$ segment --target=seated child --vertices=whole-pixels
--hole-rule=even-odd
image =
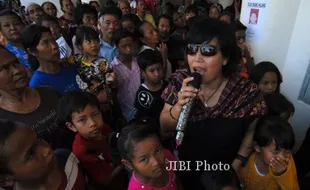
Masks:
[[[160,52],[156,50],[148,49],[139,54],[137,61],[141,70],[144,83],[140,85],[140,86],[136,94],[135,103],[135,117],[137,118],[146,117],[150,117],[159,122],[160,115],[165,103],[161,97],[162,92],[166,87],[168,83],[164,80],[163,65],[163,60]]]
[[[175,161],[174,156],[169,151],[164,149],[160,141],[157,129],[159,128],[153,123],[145,119],[141,120],[134,121],[122,130],[118,138],[118,148],[122,157],[122,162],[127,168],[133,172],[128,188],[128,190],[150,190],[154,189],[163,190],[173,190],[182,189],[173,171],[171,170],[167,171],[166,167],[169,167],[169,161]]]
[[[241,190],[241,187],[240,182],[235,171],[232,169],[231,169],[227,171],[224,170],[224,171],[217,170],[219,171],[208,171],[201,175],[201,182],[203,185],[205,190]]]
[[[122,165],[116,166],[112,164],[109,149],[108,140],[107,136],[113,131],[109,126],[104,123],[100,110],[100,105],[98,100],[95,95],[87,92],[76,92],[78,91],[65,94],[59,101],[58,111],[60,116],[60,120],[65,123],[70,130],[77,133],[74,140],[72,149],[73,153],[77,156],[90,178],[90,183],[96,186],[106,186],[113,185],[111,181],[120,174],[123,168]]]
[[[14,189],[23,190],[29,189],[34,190],[44,189],[59,190],[83,190],[87,189],[87,183],[80,167],[78,159],[69,151],[63,149],[61,150],[52,151],[47,142],[38,138],[35,132],[29,127],[23,124],[5,120],[0,120],[0,186],[9,186],[14,185]]]
[[[291,154],[291,151],[295,142],[294,132],[290,124],[285,120],[279,117],[266,116],[260,119],[257,123],[253,138],[255,151],[249,158],[245,166],[238,169],[240,175],[240,179],[245,189],[250,190],[275,190],[279,189],[284,190],[298,190],[299,188],[294,160]]]

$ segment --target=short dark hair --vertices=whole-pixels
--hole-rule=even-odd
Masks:
[[[233,22],[234,24],[235,19],[235,15],[230,12],[226,11],[222,11],[224,12],[221,12],[219,18],[221,18],[223,16],[229,16],[232,24]]]
[[[266,104],[268,108],[268,115],[271,116],[279,116],[283,113],[288,113],[290,117],[295,111],[294,105],[282,94],[280,93],[273,93],[271,94],[266,94],[264,97]]]
[[[47,1],[45,2],[41,5],[42,9],[46,4],[51,4],[56,10],[57,11],[58,11],[57,8],[54,3],[50,2],[51,1]]]
[[[27,26],[26,26],[21,34],[21,37],[22,43],[25,49],[29,49],[28,48],[33,51],[37,51],[37,49],[36,48],[39,43],[42,36],[42,34],[46,32],[51,33],[50,29],[46,27],[40,26],[36,24],[31,24]],[[39,63],[35,56],[32,56],[34,55],[28,53],[28,59],[32,70],[36,70],[39,66]]]
[[[138,25],[136,24],[140,22],[140,21],[139,17],[137,15],[130,13],[126,13],[128,14],[123,15],[121,20],[122,22],[127,21],[131,21],[136,25]]]
[[[196,5],[192,5],[188,6],[185,10],[185,14],[188,13],[196,13],[194,14],[198,15],[198,9]]]
[[[1,11],[0,12],[0,17],[7,16],[11,16],[15,17],[22,23],[23,23],[22,18],[16,14],[16,13],[11,10],[6,9]],[[0,30],[1,28],[1,23],[0,25]]]
[[[117,144],[118,150],[122,158],[129,160],[133,159],[133,154],[135,145],[140,142],[148,138],[148,137],[157,136],[159,139],[159,127],[157,126],[155,121],[149,118],[142,118],[144,119],[139,119],[131,121],[126,127],[122,129],[119,135]]]
[[[205,190],[219,190],[225,187],[229,186],[236,187],[240,190],[241,190],[241,187],[240,182],[236,173],[233,169],[230,168],[227,172],[226,170],[222,171],[218,170],[219,171],[211,171],[205,172],[202,174],[200,179],[202,184],[203,185]]]
[[[52,22],[57,24],[58,26],[59,24],[59,23],[57,19],[58,18],[55,18],[47,14],[43,14],[45,15],[39,17],[35,22],[37,25],[42,26],[43,21],[52,21]]]
[[[105,8],[100,12],[99,17],[100,18],[105,15],[111,15],[115,16],[118,20],[121,20],[122,15],[122,11],[117,7],[113,6],[109,6]]]
[[[161,53],[157,50],[147,49],[138,54],[137,61],[138,64],[141,70],[144,71],[148,68],[146,67],[159,63],[163,64],[163,61]]]
[[[281,92],[280,91],[280,84],[283,82],[281,73],[280,72],[276,65],[271,62],[267,61],[265,61],[258,63],[252,70],[251,72],[250,70],[250,75],[249,79],[251,80],[258,85],[261,79],[264,77],[265,73],[269,72],[273,72],[276,73],[278,81],[278,86],[276,90],[277,93]]]
[[[83,25],[79,26],[76,30],[76,42],[75,42],[78,47],[81,46],[82,46],[84,40],[89,40],[87,41],[95,40],[99,42],[99,34],[94,29],[94,28],[88,26],[84,26]]]
[[[97,19],[98,19],[98,15],[97,11],[92,5],[88,4],[81,4],[77,6],[74,10],[74,19],[77,25],[79,25],[83,24],[83,18],[84,14],[94,14],[96,18]]]
[[[160,15],[156,21],[156,25],[158,26],[161,19],[164,18],[168,20],[169,20],[170,26],[171,29],[173,26],[173,20],[171,16],[167,14],[163,14],[161,15]]]
[[[0,119],[0,186],[4,181],[5,183],[5,179],[3,179],[4,176],[12,173],[8,167],[7,164],[9,158],[8,157],[3,149],[9,137],[15,132],[17,127],[16,123],[12,122],[12,121]]]
[[[214,39],[217,39],[222,53],[223,57],[228,59],[228,63],[223,67],[222,72],[225,77],[228,77],[236,73],[236,68],[238,64],[240,59],[237,55],[237,46],[235,34],[234,30],[232,30],[231,25],[224,23],[217,19],[212,19],[201,17],[194,21],[193,25],[190,29],[187,35],[187,39],[186,40],[187,44],[193,43],[194,44],[201,44],[207,42],[209,42]],[[209,27],[203,27],[207,25]]]
[[[136,26],[135,33],[138,38],[143,38],[144,36],[144,32],[142,28],[144,25],[144,24],[148,24],[146,23],[151,24],[149,22],[144,20],[145,21],[140,21]]]
[[[289,122],[277,116],[265,116],[261,118],[260,118],[256,125],[255,132],[253,137],[253,141],[256,142],[259,147],[265,147],[271,144],[274,139],[276,146],[276,150],[280,149],[291,150],[292,150],[293,147],[295,143],[295,139],[294,132],[291,125],[290,126]]]
[[[90,5],[94,3],[95,3],[100,7],[99,3],[96,1],[89,1],[89,3]]]
[[[134,35],[126,29],[121,29],[118,33],[117,38],[116,36],[115,44],[118,46],[121,39],[125,38],[130,37],[133,39],[134,39]]]
[[[91,93],[87,92],[77,91],[73,91],[71,92],[65,93],[60,99],[59,101],[57,110],[60,117],[60,121],[61,123],[72,122],[72,114],[76,112],[80,112],[84,110],[87,105],[91,105],[96,107],[100,110],[100,105],[99,101],[95,95]]]
[[[237,20],[235,24],[236,30],[236,31],[243,30],[241,31],[246,31],[247,29],[247,27],[238,20]]]

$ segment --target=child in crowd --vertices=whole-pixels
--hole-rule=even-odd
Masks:
[[[72,50],[66,41],[62,34],[62,28],[61,28],[57,19],[49,15],[45,15],[41,17],[36,21],[36,23],[37,25],[46,27],[50,29],[52,34],[56,40],[57,43],[59,47],[60,57],[61,59],[68,58],[72,57]],[[71,60],[71,63],[75,62],[73,61],[75,60]]]
[[[66,190],[84,190],[88,188],[78,160],[70,151],[64,150],[57,150],[53,152],[47,143],[43,140],[39,139],[34,131],[26,125],[5,120],[0,120],[0,176],[0,186],[10,186],[14,185],[14,189],[24,190],[28,189],[35,190],[43,189]]]
[[[134,37],[132,33],[125,29],[122,29],[116,41],[116,46],[120,54],[115,58],[112,63],[113,69],[117,76],[118,99],[119,99],[123,114],[128,121],[134,118],[134,104],[136,93],[140,85],[141,78],[140,71],[139,67],[136,60],[133,56],[134,51],[135,47],[134,42]]]
[[[88,4],[81,4],[74,9],[74,17],[77,25],[80,26],[87,26],[91,27],[97,31],[98,15],[97,10],[92,6]],[[75,35],[72,39],[73,48],[75,56],[76,54],[80,54],[82,53],[78,47],[76,45],[76,37]],[[96,34],[99,35],[99,34],[100,33]]]
[[[137,60],[142,73],[144,83],[140,87],[136,94],[135,105],[135,118],[147,117],[152,117],[155,121],[159,122],[160,114],[164,106],[165,102],[161,99],[161,94],[168,84],[168,82],[164,80],[163,67],[163,61],[160,51],[148,49],[140,53]]]
[[[280,93],[274,93],[272,94],[266,94],[264,97],[266,104],[268,108],[268,115],[273,116],[279,116],[283,119],[287,120],[292,117],[295,111],[294,105],[283,95]]]
[[[99,100],[101,105],[101,109],[104,113],[104,118],[107,123],[111,125],[112,128],[116,130],[115,124],[114,119],[118,119],[121,114],[119,103],[115,93],[116,89],[115,86],[116,76],[113,71],[111,64],[104,58],[98,55],[99,49],[99,38],[98,34],[92,27],[86,26],[81,26],[77,28],[76,35],[76,44],[82,53],[81,56],[76,57],[76,64],[78,68],[78,73],[77,82],[79,86],[83,91],[87,91],[92,93],[96,95]]]
[[[228,171],[224,170],[224,171],[217,170],[219,171],[209,171],[202,174],[201,178],[201,182],[203,185],[205,190],[241,190],[241,187],[240,182],[236,173],[233,169],[229,169]]]
[[[167,171],[166,167],[170,168],[170,164],[169,161],[175,161],[174,156],[168,150],[164,150],[162,145],[157,131],[158,127],[152,122],[147,119],[134,121],[122,130],[118,138],[118,148],[122,157],[122,163],[129,169],[134,172],[133,173],[127,190],[148,190],[152,189],[165,190],[174,190],[181,189],[181,186],[172,170]]]
[[[198,16],[198,10],[196,6],[195,5],[192,5],[188,6],[185,10],[185,20],[186,22],[189,18],[193,17]]]
[[[127,14],[123,15],[121,20],[122,24],[122,28],[127,30],[134,34],[135,29],[138,22],[140,22],[139,18],[134,14],[128,13],[130,14]]]
[[[2,36],[3,36],[5,43],[6,41],[5,47],[17,57],[21,62],[24,66],[25,66],[30,70],[31,70],[30,63],[29,65],[28,59],[28,55],[22,43],[21,38],[21,33],[24,27],[22,20],[17,14],[12,11],[8,10],[4,10],[0,12],[0,30]]]
[[[72,149],[74,154],[77,156],[90,178],[90,183],[99,187],[109,187],[113,186],[112,181],[116,178],[123,172],[123,165],[115,166],[111,161],[111,156],[109,151],[108,136],[112,131],[110,127],[104,123],[100,110],[100,105],[98,100],[95,95],[87,92],[76,92],[78,91],[65,94],[59,101],[58,111],[59,113],[61,122],[65,123],[70,130],[77,133],[74,140]]]
[[[235,25],[236,29],[235,35],[236,35],[237,44],[240,49],[241,53],[241,63],[240,67],[241,73],[244,77],[248,78],[249,76],[249,71],[250,73],[255,65],[252,57],[250,52],[251,50],[250,46],[246,43],[246,33],[247,27],[243,25],[240,21],[236,21]]]
[[[245,166],[237,170],[240,175],[240,179],[245,189],[250,190],[264,190],[262,189],[275,190],[279,189],[286,190],[299,190],[295,165],[291,152],[295,142],[294,132],[290,124],[285,120],[279,117],[266,116],[260,119],[257,123],[253,138],[255,152],[249,157],[247,162],[242,164]]]
[[[282,82],[282,76],[279,70],[276,65],[270,62],[266,61],[262,62],[261,62],[256,65],[255,66],[251,72],[250,76],[250,80],[257,84],[260,91],[264,93],[265,94],[276,93],[280,93],[280,86]]]

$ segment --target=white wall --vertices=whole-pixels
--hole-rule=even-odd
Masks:
[[[276,64],[282,73],[284,82],[281,87],[281,90],[286,97],[294,104],[296,111],[291,123],[295,131],[296,137],[296,147],[298,147],[303,139],[305,134],[305,132],[310,125],[310,106],[298,101],[298,97],[305,74],[310,58],[310,27],[308,19],[310,15],[309,11],[310,7],[310,0],[267,0],[267,13],[261,41],[249,41],[250,44],[253,50],[253,55],[256,63],[265,60],[270,61]],[[242,9],[241,20],[245,19],[245,9]],[[248,2],[252,0],[245,0],[242,7],[246,7]],[[259,0],[254,1],[259,3]]]
[[[34,3],[34,2],[40,5],[42,5],[44,2],[49,1],[55,4],[58,10],[58,16],[61,16],[63,13],[61,10],[59,2],[59,0],[21,0],[21,4],[25,6],[27,9],[27,7],[30,3]]]

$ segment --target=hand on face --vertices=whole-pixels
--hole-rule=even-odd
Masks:
[[[190,98],[193,98],[197,96],[199,90],[193,87],[188,86],[188,83],[194,80],[194,78],[192,77],[190,77],[183,80],[183,82],[182,87],[178,94],[178,100],[177,105],[179,105],[181,107],[187,103],[188,103]]]
[[[276,157],[272,157],[270,161],[270,166],[275,175],[279,176],[285,173],[287,169],[289,161],[289,159],[285,158]]]
[[[167,58],[168,54],[168,49],[166,44],[165,43],[161,43],[160,46],[160,50],[162,54],[163,58]]]

